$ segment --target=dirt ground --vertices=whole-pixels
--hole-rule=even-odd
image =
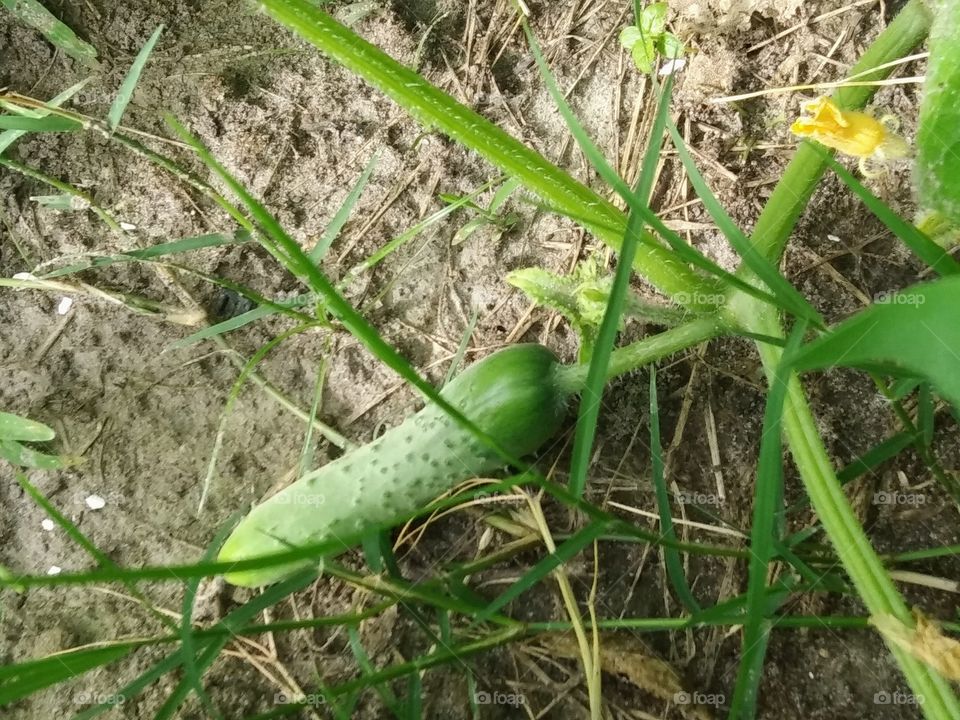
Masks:
[[[0,409],[44,421],[58,430],[58,451],[82,455],[84,463],[66,472],[31,474],[32,481],[103,551],[124,567],[195,561],[225,521],[261,498],[297,465],[305,424],[264,391],[249,385],[227,419],[218,466],[203,512],[197,510],[221,415],[237,370],[226,349],[209,342],[172,350],[171,343],[197,330],[80,293],[66,315],[57,314],[61,293],[4,290],[0,295]],[[102,117],[136,52],[160,22],[166,26],[123,124],[166,137],[163,112],[180,118],[268,205],[297,240],[312,246],[372,156],[380,157],[367,190],[325,265],[334,278],[442,205],[439,193],[469,193],[496,175],[483,161],[417,126],[396,106],[243,3],[187,0],[46,2],[101,53],[101,66],[71,107]],[[742,228],[749,230],[795,144],[786,128],[799,107],[796,93],[775,94],[738,103],[710,103],[722,95],[841,77],[895,9],[894,3],[703,0],[674,3],[677,32],[697,49],[679,79],[674,111],[715,191]],[[520,221],[500,239],[484,229],[459,246],[450,241],[469,216],[461,213],[433,227],[350,288],[350,295],[388,339],[432,379],[441,381],[474,312],[479,313],[470,358],[517,340],[541,341],[573,361],[576,341],[567,327],[502,282],[507,270],[534,265],[566,271],[594,242],[571,224],[514,202]],[[49,211],[29,198],[51,192],[37,181],[0,169],[0,277],[89,253],[106,254],[236,227],[197,193],[125,148],[89,133],[25,138],[10,156],[84,189],[133,230],[111,234],[93,213]],[[506,0],[384,0],[341,7],[336,12],[364,11],[358,32],[593,185],[596,181],[545,93]],[[665,443],[681,436],[682,448],[671,456],[671,481],[733,527],[748,529],[764,396],[759,362],[750,342],[727,339],[664,363],[659,379]],[[642,82],[615,40],[632,4],[618,0],[527,1],[549,60],[589,131],[625,174],[634,173],[642,139],[630,124],[647,109]],[[864,631],[774,631],[762,686],[762,719],[920,718],[916,705],[874,702],[908,690],[877,637]],[[802,220],[785,261],[789,277],[832,322],[916,278],[919,266],[836,180],[828,179]],[[358,443],[417,408],[417,398],[347,335],[310,331],[281,344],[260,366],[261,375],[299,408],[309,408],[319,362],[330,363],[320,418]],[[108,639],[156,634],[161,627],[119,589],[54,589],[0,596],[0,661],[11,662]],[[220,659],[206,677],[209,694],[229,719],[269,710],[290,678],[306,690],[344,680],[356,672],[343,634],[295,632]],[[591,474],[591,497],[655,510],[646,445],[647,377],[636,372],[610,385]],[[480,655],[472,664],[481,690],[525,695],[527,707],[483,705],[482,717],[582,717],[586,700],[576,661],[545,658],[525,646]],[[957,542],[955,510],[933,484],[921,506],[876,506],[873,493],[931,480],[920,461],[908,451],[851,491],[879,551],[905,550]],[[891,412],[864,375],[835,372],[808,382],[824,438],[838,465],[846,463],[892,432]],[[6,465],[0,467],[0,564],[30,573],[89,568],[92,560],[60,531],[42,528],[43,512],[20,490]],[[600,545],[599,609],[604,618],[679,615],[658,557],[644,548]],[[91,73],[57,53],[40,37],[0,12],[0,87],[46,99]],[[643,636],[646,645],[678,669],[691,692],[731,698],[741,635],[719,630]],[[83,274],[84,282],[221,319],[230,297],[196,275],[125,264]],[[109,694],[161,657],[148,651],[6,709],[4,718],[69,718],[96,694]],[[672,155],[666,153],[654,205],[698,247],[731,269],[737,259],[708,219]],[[192,253],[183,264],[277,298],[300,292],[294,280],[253,243]],[[443,560],[473,557],[485,527],[478,513],[463,513],[433,526],[404,565],[415,576]],[[363,627],[372,661],[380,666],[427,651],[424,636],[406,616],[387,615]],[[464,673],[439,669],[424,676],[425,718],[469,718]],[[721,601],[745,588],[745,565],[691,557],[689,576],[703,602]],[[624,677],[605,676],[605,695],[616,718],[684,717]],[[355,592],[326,578],[283,608],[294,618],[348,611]],[[868,184],[891,205],[912,213],[908,166],[901,163]],[[545,585],[508,609],[516,618],[565,619],[553,587]],[[897,115],[908,138],[917,113],[914,85],[884,87],[875,105]],[[290,323],[267,320],[226,336],[231,348],[246,358]],[[174,688],[168,677],[114,711],[115,717],[150,718]],[[533,552],[474,579],[478,592],[493,595],[541,556]],[[821,596],[791,601],[791,613],[863,614],[854,601]],[[952,596],[903,584],[907,599],[939,618],[956,614]],[[948,471],[960,462],[957,428],[944,423],[935,448]],[[172,583],[142,587],[157,606],[179,612],[182,586]],[[592,559],[582,558],[569,567],[578,594],[589,594]],[[388,717],[374,693],[367,694],[357,717]],[[935,575],[956,578],[957,562],[914,568]],[[567,443],[561,441],[542,463],[565,468]],[[787,463],[789,500],[799,498],[802,487]],[[163,143],[163,149],[203,173],[183,150]],[[318,438],[318,464],[339,451]],[[204,716],[192,698],[177,717]],[[633,322],[622,342],[653,330]],[[576,520],[550,508],[559,530]],[[96,512],[84,504],[92,493],[107,500]],[[226,608],[249,593],[222,595]],[[716,524],[694,506],[689,518]]]

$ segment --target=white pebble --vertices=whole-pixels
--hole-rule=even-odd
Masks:
[[[57,314],[62,315],[67,314],[71,308],[73,304],[73,299],[69,297],[62,297],[58,305],[57,310]]]
[[[86,505],[92,510],[97,510],[101,509],[105,507],[106,503],[105,499],[98,495],[95,494],[88,496],[85,500]]]
[[[58,575],[62,572],[62,568],[54,565],[48,569],[47,574],[52,576],[54,575]]]
[[[52,520],[48,518],[44,518],[41,522],[42,528],[46,531],[51,531],[55,529],[55,524]]]
[[[34,275],[28,272],[18,272],[13,275],[12,279],[16,280],[31,281],[36,281],[37,279]]]
[[[119,224],[121,229],[125,231],[132,231],[137,229],[136,225],[126,222],[120,222]]]

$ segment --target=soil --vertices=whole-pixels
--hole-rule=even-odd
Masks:
[[[262,249],[249,242],[192,253],[180,261],[194,273],[126,262],[80,276],[92,287],[144,298],[181,310],[181,316],[145,315],[92,294],[4,289],[0,297],[0,409],[46,422],[58,431],[54,450],[83,457],[68,471],[29,473],[30,479],[110,560],[127,567],[197,561],[221,527],[286,479],[300,459],[306,425],[256,385],[247,385],[226,416],[217,467],[201,512],[204,479],[237,370],[230,352],[249,357],[291,323],[271,318],[225,336],[232,352],[210,342],[170,347],[202,325],[242,311],[232,294],[200,277],[203,272],[276,299],[300,293],[297,283]],[[163,115],[171,112],[197,134],[305,247],[315,244],[371,158],[378,158],[368,187],[324,265],[335,278],[442,205],[439,193],[469,193],[497,175],[486,163],[440,136],[425,133],[402,110],[245,3],[186,0],[45,2],[101,54],[95,72],[66,58],[31,30],[0,12],[0,87],[44,99],[85,78],[92,78],[69,107],[102,118],[135,54],[160,22],[166,27],[123,120],[126,127],[169,138]],[[797,93],[778,93],[735,103],[710,102],[727,94],[840,78],[895,10],[891,3],[678,1],[676,31],[697,49],[679,78],[674,110],[713,188],[739,225],[749,231],[795,145],[786,127],[798,108]],[[546,310],[536,310],[502,279],[510,269],[535,265],[564,272],[595,243],[571,223],[513,201],[520,222],[501,236],[486,227],[458,245],[451,238],[471,216],[462,212],[430,228],[350,287],[349,298],[429,378],[440,383],[475,312],[468,359],[519,340],[544,342],[569,362],[577,355],[573,333]],[[0,168],[0,278],[93,253],[101,256],[236,227],[197,192],[142,157],[95,133],[25,136],[7,155],[84,189],[131,230],[112,233],[92,211],[51,211],[30,198],[54,192],[36,180]],[[505,0],[387,0],[336,5],[341,17],[358,14],[357,31],[592,185],[597,184],[545,91]],[[690,519],[748,529],[764,399],[759,362],[751,343],[730,338],[664,362],[658,377],[664,442],[682,432],[682,450],[671,456],[670,479],[708,512],[687,508]],[[764,669],[759,718],[920,718],[903,679],[874,632],[776,629]],[[552,66],[587,129],[625,175],[633,174],[642,139],[629,131],[643,83],[615,41],[632,4],[600,0],[527,2]],[[914,281],[921,267],[834,178],[826,179],[802,219],[783,263],[789,278],[834,322],[876,295]],[[319,418],[357,443],[418,408],[418,398],[345,333],[313,329],[282,342],[259,366],[259,373],[299,408],[310,408],[318,368],[329,365]],[[156,635],[163,629],[121,586],[37,589],[0,597],[0,659],[7,664],[105,640]],[[295,681],[307,694],[357,674],[344,632],[319,630],[275,635],[221,657],[205,677],[207,693],[226,718],[240,718],[270,710]],[[577,663],[516,644],[469,660],[479,691],[526,701],[480,706],[480,717],[583,717],[587,701]],[[591,475],[591,499],[656,509],[648,471],[646,374],[633,373],[609,385]],[[852,495],[880,552],[957,543],[955,509],[935,483],[924,486],[922,506],[874,505],[873,493],[931,480],[921,461],[908,451],[860,483]],[[867,377],[834,371],[807,382],[827,448],[840,467],[890,434],[893,417]],[[59,529],[43,529],[44,515],[3,464],[0,468],[0,565],[29,573],[92,568],[93,560]],[[659,556],[642,547],[600,544],[597,608],[602,617],[679,615]],[[740,633],[719,629],[635,637],[681,673],[685,687],[723,708],[731,699],[740,649]],[[163,653],[148,649],[6,708],[4,718],[67,718],[145,671]],[[654,205],[700,249],[732,270],[738,261],[695,198],[673,154],[665,154]],[[433,525],[403,562],[408,576],[427,575],[437,563],[473,557],[487,527],[478,512],[462,512]],[[363,625],[361,636],[377,667],[425,653],[432,645],[408,613],[393,611]],[[470,718],[466,673],[453,666],[423,676],[424,718]],[[613,718],[690,716],[623,676],[606,675],[603,689]],[[745,589],[745,564],[691,557],[688,575],[703,602],[719,602]],[[349,612],[359,595],[341,582],[325,578],[276,610],[292,618]],[[913,212],[908,163],[867,181],[875,193],[908,216]],[[519,619],[566,619],[553,585],[543,584],[506,610]],[[117,718],[152,718],[179,680],[168,676],[112,711]],[[877,112],[897,114],[909,139],[916,112],[917,88],[896,84],[877,94]],[[542,557],[531,551],[473,579],[476,590],[491,597]],[[863,614],[860,604],[833,594],[791,600],[793,613]],[[935,618],[955,615],[953,597],[902,584],[904,595]],[[173,582],[139,586],[154,605],[179,614],[184,586]],[[956,425],[942,423],[935,448],[947,470],[956,470],[960,453]],[[593,560],[585,555],[567,568],[581,600],[590,592]],[[251,594],[213,588],[207,608],[213,617]],[[206,177],[203,167],[179,146],[150,137],[146,141]],[[542,459],[544,468],[568,466],[569,431]],[[355,717],[390,717],[374,692],[361,698]],[[918,570],[950,578],[959,570],[956,561],[930,562]],[[316,464],[340,454],[336,446],[315,435]],[[552,527],[562,532],[578,520],[548,504]],[[802,497],[802,485],[787,462],[788,501]],[[655,330],[636,321],[627,326],[622,343]],[[175,717],[205,716],[194,696]],[[92,493],[107,501],[98,511],[85,504]],[[66,293],[75,301],[65,316],[57,308]],[[319,705],[303,717],[327,717]]]

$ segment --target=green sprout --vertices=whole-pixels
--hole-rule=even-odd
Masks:
[[[620,44],[630,52],[637,67],[643,74],[652,74],[657,55],[672,60],[682,57],[685,52],[684,44],[673,34],[666,30],[668,7],[667,3],[659,2],[648,5],[639,12],[637,25],[625,27],[620,36]]]

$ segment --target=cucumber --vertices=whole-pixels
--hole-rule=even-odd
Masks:
[[[955,228],[960,225],[960,46],[957,42],[957,29],[960,25],[960,0],[940,0],[934,4],[935,14],[930,36],[930,56],[920,111],[917,135],[917,156],[914,176],[921,208],[934,213]]]
[[[373,528],[388,527],[414,514],[418,509],[460,482],[496,470],[504,465],[502,458],[435,405],[430,404],[377,439],[308,474],[253,509],[234,530],[221,549],[218,561],[231,562],[284,552],[289,549],[333,540],[347,550]],[[445,387],[440,394],[515,458],[533,453],[561,428],[570,392],[558,378],[557,371],[561,366],[551,351],[537,344],[510,346],[469,367]],[[274,583],[313,563],[309,561],[225,574],[225,579],[236,586],[252,587]]]

